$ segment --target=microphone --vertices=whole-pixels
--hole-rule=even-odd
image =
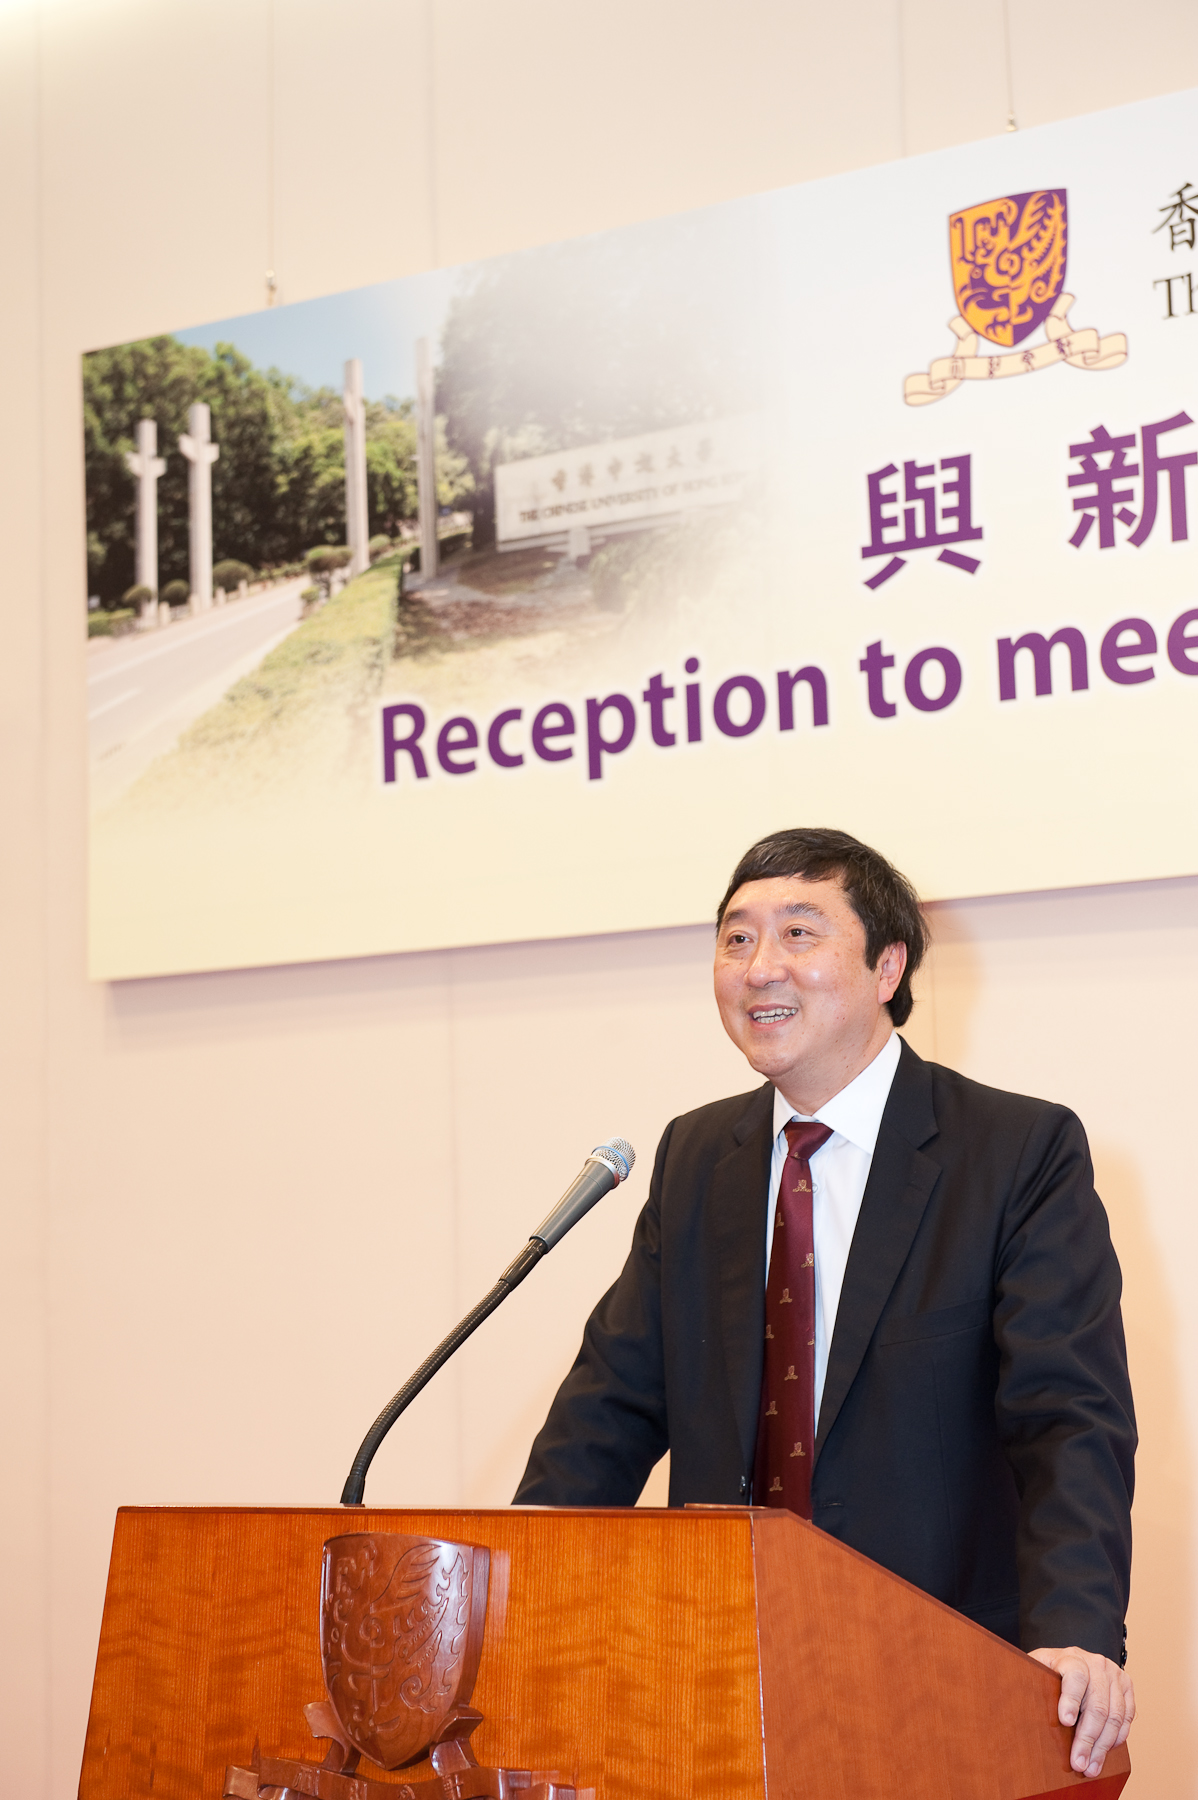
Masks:
[[[529,1241],[542,1243],[546,1254],[610,1190],[628,1177],[635,1162],[635,1153],[631,1145],[621,1137],[597,1147],[586,1160],[581,1171],[556,1206],[531,1236]]]
[[[607,1193],[630,1175],[636,1152],[627,1141],[617,1137],[599,1146],[588,1156],[578,1176],[485,1297],[458,1324],[407,1381],[378,1416],[363,1441],[344,1484],[340,1503],[345,1506],[362,1506],[366,1475],[374,1456],[393,1424],[449,1358],[582,1217]]]

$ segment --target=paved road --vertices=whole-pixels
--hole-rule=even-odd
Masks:
[[[89,653],[88,712],[93,808],[112,803],[156,757],[171,748],[187,725],[219,700],[232,684],[250,671],[300,622],[302,578],[296,578],[263,595],[234,602],[195,619],[113,641],[97,640]]]

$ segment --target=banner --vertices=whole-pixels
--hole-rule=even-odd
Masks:
[[[1198,817],[1190,776],[1198,715],[1198,591],[1190,528],[1198,529],[1198,192],[1188,180],[1198,95],[1187,93],[583,239],[93,352],[84,362],[89,564],[92,974],[107,978],[673,925],[709,919],[736,857],[758,834],[796,823],[842,826],[887,851],[929,898],[1153,878],[1198,871]],[[419,568],[420,424],[424,423],[424,511],[438,513],[440,567]],[[431,360],[434,406],[417,419],[417,344]]]

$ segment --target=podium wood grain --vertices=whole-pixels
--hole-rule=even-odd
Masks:
[[[349,1529],[424,1534],[486,1545],[492,1553],[487,1629],[473,1702],[486,1717],[472,1739],[480,1763],[554,1769],[607,1800],[1001,1800],[1038,1800],[1084,1786],[1093,1800],[1114,1800],[1130,1767],[1125,1749],[1110,1757],[1103,1777],[1087,1783],[1068,1769],[1069,1734],[1054,1719],[1058,1680],[1040,1666],[792,1515],[743,1509],[422,1511],[325,1509],[122,1509],[117,1518],[79,1800],[219,1800],[226,1765],[244,1761],[258,1738],[264,1755],[311,1759],[323,1753],[308,1734],[302,1707],[325,1696],[317,1633],[322,1544]],[[432,1776],[424,1763],[403,1772],[413,1782]]]

